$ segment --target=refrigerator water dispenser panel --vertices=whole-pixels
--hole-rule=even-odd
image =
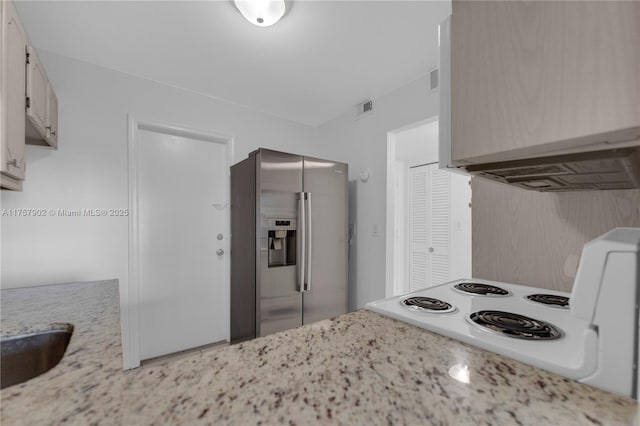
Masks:
[[[268,268],[276,267],[296,265],[296,219],[286,219],[278,218],[278,219],[268,219]]]

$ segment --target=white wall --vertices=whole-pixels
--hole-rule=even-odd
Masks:
[[[355,121],[353,114],[345,114],[319,127],[317,133],[318,145],[337,160],[349,163],[350,197],[350,223],[355,223],[357,228],[356,236],[350,248],[350,276],[349,303],[351,309],[363,307],[367,302],[385,297],[386,215],[386,176],[387,154],[387,132],[438,115],[438,92],[429,92],[427,78],[421,78],[387,95],[373,100],[374,112]],[[366,168],[371,169],[371,177],[365,184],[358,180],[359,171]],[[377,237],[371,234],[375,224],[378,229]]]
[[[135,118],[170,123],[189,128],[232,135],[235,139],[235,159],[239,160],[259,146],[317,156],[321,154],[314,143],[315,129],[204,96],[46,52],[40,50],[39,54],[59,97],[59,150],[27,146],[27,172],[23,192],[1,191],[2,209],[30,208],[45,209],[127,208],[127,114],[132,114]],[[65,282],[97,280],[116,278],[120,280],[121,294],[128,285],[128,218],[121,217],[1,217],[2,234],[1,287],[5,288]],[[123,332],[124,346],[128,347],[128,336]],[[181,170],[167,170],[178,174]]]
[[[439,124],[437,120],[433,120],[425,123],[418,124],[414,127],[396,132],[394,132],[395,140],[395,159],[410,163],[410,165],[416,165],[434,162],[438,162],[439,144]]]
[[[470,202],[471,204],[472,195],[469,176],[451,172],[450,201],[450,251],[451,255],[450,264],[450,276],[451,280],[466,278],[471,278],[472,274],[472,220]]]

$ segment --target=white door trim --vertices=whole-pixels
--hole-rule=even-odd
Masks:
[[[385,298],[391,297],[397,293],[395,276],[396,278],[395,267],[396,256],[395,249],[395,235],[396,229],[395,206],[393,205],[395,200],[395,193],[396,173],[395,162],[396,132],[387,132],[387,161],[386,216],[386,222],[385,226],[386,232],[386,262],[385,285]]]
[[[395,239],[396,224],[395,211],[393,204],[395,197],[396,174],[395,171],[395,157],[396,135],[401,132],[433,122],[438,120],[438,116],[434,116],[387,132],[387,160],[386,175],[387,179],[386,186],[386,257],[385,290],[385,297],[389,297],[401,293],[404,287],[401,283],[395,283],[395,258],[396,256],[394,243]]]
[[[128,114],[128,178],[129,210],[128,253],[129,266],[128,271],[128,284],[120,296],[121,304],[121,328],[123,335],[123,366],[125,370],[140,367],[139,298],[139,238],[138,217],[139,213],[138,204],[139,157],[138,130],[149,130],[157,132],[218,143],[226,145],[227,159],[227,178],[228,184],[230,177],[230,168],[234,159],[234,139],[231,135],[214,132],[197,130],[178,125],[157,122],[152,120],[138,119]],[[230,236],[230,202],[229,185],[227,184],[225,226],[225,234]],[[230,257],[226,255],[225,276],[227,299],[229,298],[230,268]],[[229,253],[229,238],[226,238],[225,252]],[[227,330],[227,340],[229,340],[229,330]]]

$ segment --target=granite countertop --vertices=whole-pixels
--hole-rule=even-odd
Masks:
[[[638,424],[637,402],[635,402],[365,310],[243,343],[198,353],[166,364],[122,371],[117,282],[105,281],[2,291],[2,335],[49,328],[51,324],[72,323],[75,329],[65,356],[59,365],[43,375],[28,382],[1,390],[1,424],[240,424],[387,424],[454,425]],[[454,363],[469,365],[470,383],[466,384],[453,379],[447,372]]]

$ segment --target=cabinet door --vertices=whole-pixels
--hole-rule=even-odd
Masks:
[[[1,172],[18,180],[23,180],[25,167],[24,157],[25,135],[25,89],[26,35],[19,19],[13,3],[9,1],[2,1],[0,7],[4,8],[2,14],[1,69],[1,94],[0,98],[2,115],[0,136],[1,140]]]
[[[585,1],[454,1],[451,26],[451,153],[454,164],[487,162],[573,149],[585,145],[640,140],[640,2],[610,1],[595,2]]]
[[[47,134],[47,121],[48,81],[45,71],[34,49],[29,45],[28,50],[29,58],[27,68],[27,83],[26,90],[28,102],[28,106],[26,110],[27,117],[33,125],[43,140]],[[34,139],[36,135],[26,135]]]
[[[46,125],[47,133],[46,140],[49,145],[54,148],[57,148],[58,128],[58,102],[57,97],[53,88],[51,84],[48,84],[47,91],[47,110]]]

